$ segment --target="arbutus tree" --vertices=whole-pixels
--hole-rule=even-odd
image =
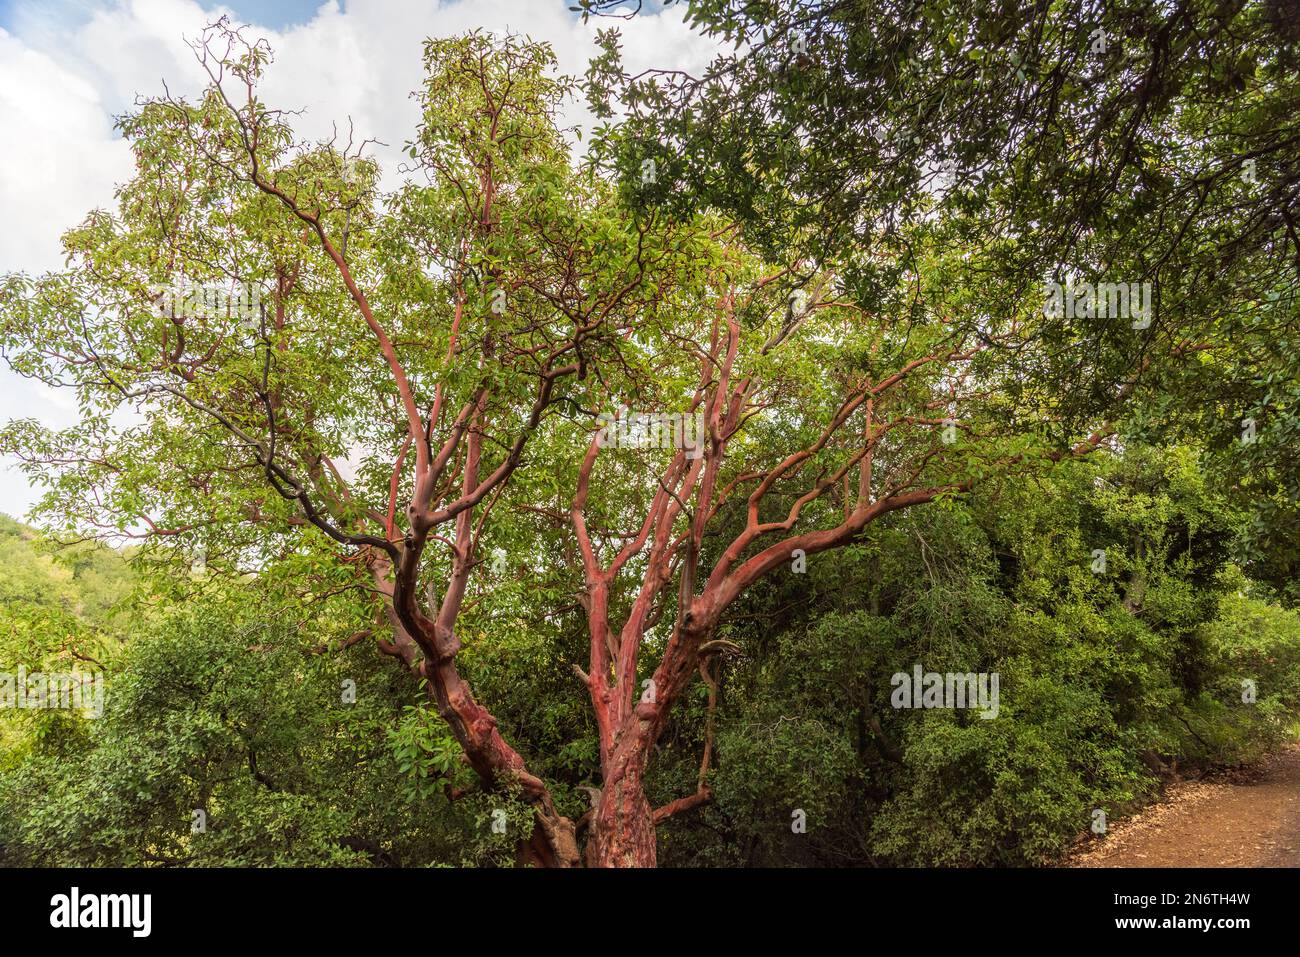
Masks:
[[[345,644],[370,637],[418,678],[485,788],[506,788],[533,806],[536,826],[519,850],[523,860],[564,867],[579,861],[573,825],[476,697],[457,666],[457,623],[472,578],[485,572],[480,546],[494,506],[528,455],[529,440],[572,403],[573,387],[616,356],[633,323],[654,316],[680,284],[691,285],[700,236],[623,212],[606,183],[575,171],[555,116],[569,88],[546,45],[478,34],[427,43],[421,126],[410,145],[406,183],[381,203],[377,168],[360,143],[297,144],[286,113],[266,107],[256,92],[271,51],[220,20],[193,47],[211,82],[197,103],[170,95],[146,101],[119,122],[137,157],[137,176],[119,190],[116,212],[98,211],[65,237],[69,269],[36,278],[8,276],[3,287],[3,344],[11,368],[49,384],[75,388],[82,415],[76,427],[56,432],[25,420],[9,424],[2,441],[48,489],[41,507],[65,532],[142,540],[153,555],[205,554],[207,571],[238,576],[295,556],[302,528],[312,527],[337,548],[334,565],[303,584],[306,596],[353,588],[369,595],[384,627],[359,629]]]
[[[1020,374],[1008,350],[1041,350],[1042,315],[1007,313],[1003,319],[972,322],[951,317],[931,264],[909,291],[874,314],[837,294],[831,271],[817,271],[807,290],[792,285],[794,269],[759,275],[756,260],[742,255],[716,270],[718,297],[705,315],[652,348],[653,382],[642,383],[623,404],[643,403],[655,412],[626,411],[594,432],[577,472],[571,518],[584,563],[591,662],[581,677],[589,687],[599,731],[602,783],[589,823],[588,861],[594,865],[649,866],[656,860],[655,824],[710,800],[711,733],[706,729],[698,790],[655,810],[644,793],[647,768],[673,707],[698,671],[716,701],[717,656],[744,651],[728,638],[727,611],[746,590],[768,575],[802,573],[818,553],[855,543],[868,526],[893,512],[950,498],[986,481],[1093,451],[1113,437],[1112,423],[1100,420],[1092,431],[1072,437],[1069,426],[1046,416],[1048,393],[1039,382],[1012,400],[1006,385]],[[1141,383],[1130,378],[1120,390],[1131,395]],[[588,529],[595,515],[603,532]]]
[[[592,819],[594,859],[623,864],[654,861],[653,822],[707,799],[708,732],[698,793],[654,812],[643,797],[644,775],[668,712],[697,666],[717,697],[710,659],[726,649],[726,608],[759,578],[844,544],[888,513],[955,495],[1011,470],[1032,469],[1103,446],[1113,430],[1150,442],[1188,424],[1236,449],[1242,417],[1268,406],[1271,449],[1287,443],[1288,399],[1272,381],[1229,380],[1239,363],[1257,368],[1295,335],[1297,170],[1294,159],[1295,35],[1279,3],[975,6],[886,2],[865,4],[690,3],[694,23],[744,48],[695,75],[669,69],[623,74],[614,31],[587,76],[592,109],[611,120],[595,139],[594,156],[620,177],[628,202],[644,210],[711,211],[733,225],[756,254],[788,265],[782,275],[719,275],[722,321],[685,339],[684,352],[702,366],[697,386],[669,398],[668,406],[700,411],[708,422],[702,457],[643,463],[642,502],[596,502],[606,453],[594,442],[578,477],[573,519],[586,558],[592,654],[589,682],[601,725],[605,785]],[[587,515],[596,507],[616,513],[626,528],[615,542],[587,534]],[[1045,280],[1074,288],[1068,308],[1044,307]],[[1121,279],[1152,301],[1105,302]],[[807,318],[847,313],[854,318],[828,331]],[[583,11],[631,16],[629,9],[593,1]],[[637,679],[650,682],[654,700],[637,700]]]
[[[711,725],[721,657],[745,650],[731,638],[747,632],[729,627],[728,612],[745,592],[767,576],[804,574],[817,554],[864,541],[870,525],[904,509],[943,503],[978,486],[1045,471],[1066,459],[1122,448],[1121,423],[1159,390],[1162,378],[1211,349],[1228,350],[1219,331],[1201,315],[1165,314],[1163,328],[1169,344],[1130,372],[1122,361],[1093,369],[1110,383],[1108,408],[1084,425],[1053,374],[1057,319],[1025,290],[1006,290],[987,279],[987,255],[944,253],[941,228],[925,222],[907,231],[916,259],[898,263],[905,280],[866,308],[840,288],[839,274],[853,272],[853,263],[809,269],[802,264],[764,274],[761,261],[733,242],[712,271],[716,299],[665,335],[650,338],[637,365],[651,374],[627,381],[619,412],[599,419],[575,474],[571,518],[584,566],[590,659],[580,676],[589,688],[599,733],[602,782],[590,816],[589,863],[616,866],[651,866],[656,860],[655,825],[710,800]],[[709,704],[697,791],[654,809],[644,785],[656,744],[696,672],[708,688]],[[1142,334],[1126,319],[1082,317],[1075,327],[1083,345],[1098,337]]]

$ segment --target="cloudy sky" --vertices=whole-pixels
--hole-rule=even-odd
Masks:
[[[0,272],[44,272],[61,266],[59,236],[92,209],[112,207],[114,184],[130,177],[131,154],[113,128],[113,117],[129,109],[137,96],[161,93],[163,80],[176,94],[194,94],[203,78],[186,42],[222,13],[251,26],[272,44],[276,58],[263,87],[266,100],[281,108],[306,110],[296,124],[303,138],[326,136],[334,122],[345,128],[350,117],[359,139],[370,137],[391,145],[371,150],[386,168],[396,166],[396,150],[414,129],[418,114],[408,94],[420,84],[422,38],[455,34],[473,28],[522,33],[552,43],[564,73],[583,74],[599,22],[585,24],[567,9],[575,0],[354,0],[211,3],[171,0],[0,0],[0,225]],[[688,31],[680,5],[665,9],[652,0],[653,15],[613,21],[623,31],[626,66],[699,69],[715,50],[713,43]],[[74,425],[78,414],[71,395],[30,382],[0,367],[0,421],[33,416],[56,428]],[[37,497],[9,460],[0,460],[0,512],[23,517]],[[587,117],[577,104],[567,121],[581,124]]]

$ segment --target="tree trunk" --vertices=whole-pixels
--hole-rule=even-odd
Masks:
[[[644,778],[651,738],[649,721],[637,721],[615,746],[603,775],[603,787],[591,821],[587,851],[587,865],[595,867],[655,867],[657,862],[656,836],[652,809],[645,794]]]
[[[654,695],[633,705],[602,767],[602,791],[591,821],[586,859],[588,866],[611,867],[657,867],[657,848],[654,811],[645,794],[645,776],[652,749],[662,730],[669,710],[693,677],[699,660],[698,649],[711,634],[712,624],[702,625],[693,611],[684,614],[684,625],[673,634],[653,678]]]
[[[640,774],[627,774],[617,781],[606,783],[591,823],[587,852],[588,867],[655,867],[657,862],[656,837],[652,811],[645,794]]]
[[[577,867],[581,862],[573,821],[559,813],[544,782],[529,773],[523,760],[498,732],[495,717],[477,702],[456,668],[453,654],[438,658],[436,644],[424,634],[424,642],[417,641],[403,619],[397,606],[396,587],[389,578],[391,563],[377,557],[371,564],[376,586],[393,602],[384,609],[392,630],[393,642],[380,642],[381,650],[401,661],[414,673],[424,678],[424,691],[454,735],[471,766],[488,789],[498,786],[504,778],[515,781],[534,809],[534,828],[528,840],[519,842],[517,857],[519,864],[548,867]],[[450,647],[456,641],[451,631],[435,639]]]
[[[573,822],[559,813],[544,782],[529,772],[522,758],[500,735],[495,718],[478,703],[449,658],[432,668],[425,662],[421,672],[430,679],[427,685],[440,713],[463,748],[471,766],[489,786],[496,786],[504,778],[512,781],[520,787],[521,795],[534,806],[535,824],[532,837],[521,849],[521,858],[532,864],[550,867],[576,867],[580,861]]]

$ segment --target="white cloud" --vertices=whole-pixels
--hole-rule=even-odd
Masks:
[[[114,134],[112,123],[94,86],[85,79],[60,67],[55,61],[0,30],[0,126],[5,132],[5,148],[0,153],[0,223],[0,267],[10,270],[17,268],[47,268],[59,262],[58,238],[62,230],[78,223],[93,206],[111,203],[114,183],[129,176],[132,166],[129,150]]]

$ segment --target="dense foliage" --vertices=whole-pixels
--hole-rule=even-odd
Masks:
[[[1300,703],[1300,614],[1273,606],[1229,559],[1238,528],[1190,449],[1142,450],[1108,464],[1090,463],[1043,482],[1009,485],[949,507],[913,513],[753,595],[726,625],[725,635],[746,650],[719,668],[712,803],[663,827],[661,861],[693,866],[1036,864],[1051,860],[1087,833],[1094,807],[1117,817],[1151,798],[1169,775],[1248,761],[1293,734]],[[255,580],[208,589],[177,604],[161,586],[144,587],[112,553],[88,552],[72,575],[38,553],[31,533],[11,524],[2,572],[15,587],[39,570],[44,619],[91,633],[110,594],[118,602],[117,629],[100,636],[114,706],[98,721],[51,711],[4,715],[9,747],[0,781],[0,841],[8,864],[336,864],[357,865],[506,864],[514,845],[490,826],[497,808],[526,821],[528,807],[484,792],[451,801],[448,788],[469,785],[455,741],[415,697],[403,673],[361,644],[324,654],[308,643],[302,604],[276,604]],[[595,733],[564,663],[582,644],[579,618],[549,629],[540,615],[512,636],[477,648],[466,669],[533,767],[559,783],[575,814],[598,779]],[[919,660],[935,670],[997,670],[1003,688],[998,720],[952,711],[896,711],[889,706],[889,676]],[[708,689],[699,684],[661,743],[651,787],[659,804],[690,788],[698,771]],[[41,632],[31,627],[10,636],[6,659],[38,660]],[[1108,545],[1106,575],[1089,570],[1093,542]],[[206,833],[191,834],[194,809],[206,811]],[[807,834],[791,833],[794,810],[807,814]],[[1241,701],[1245,676],[1258,683],[1255,702]],[[342,704],[340,688],[354,680],[356,704]],[[20,613],[24,599],[7,597],[6,616]]]

